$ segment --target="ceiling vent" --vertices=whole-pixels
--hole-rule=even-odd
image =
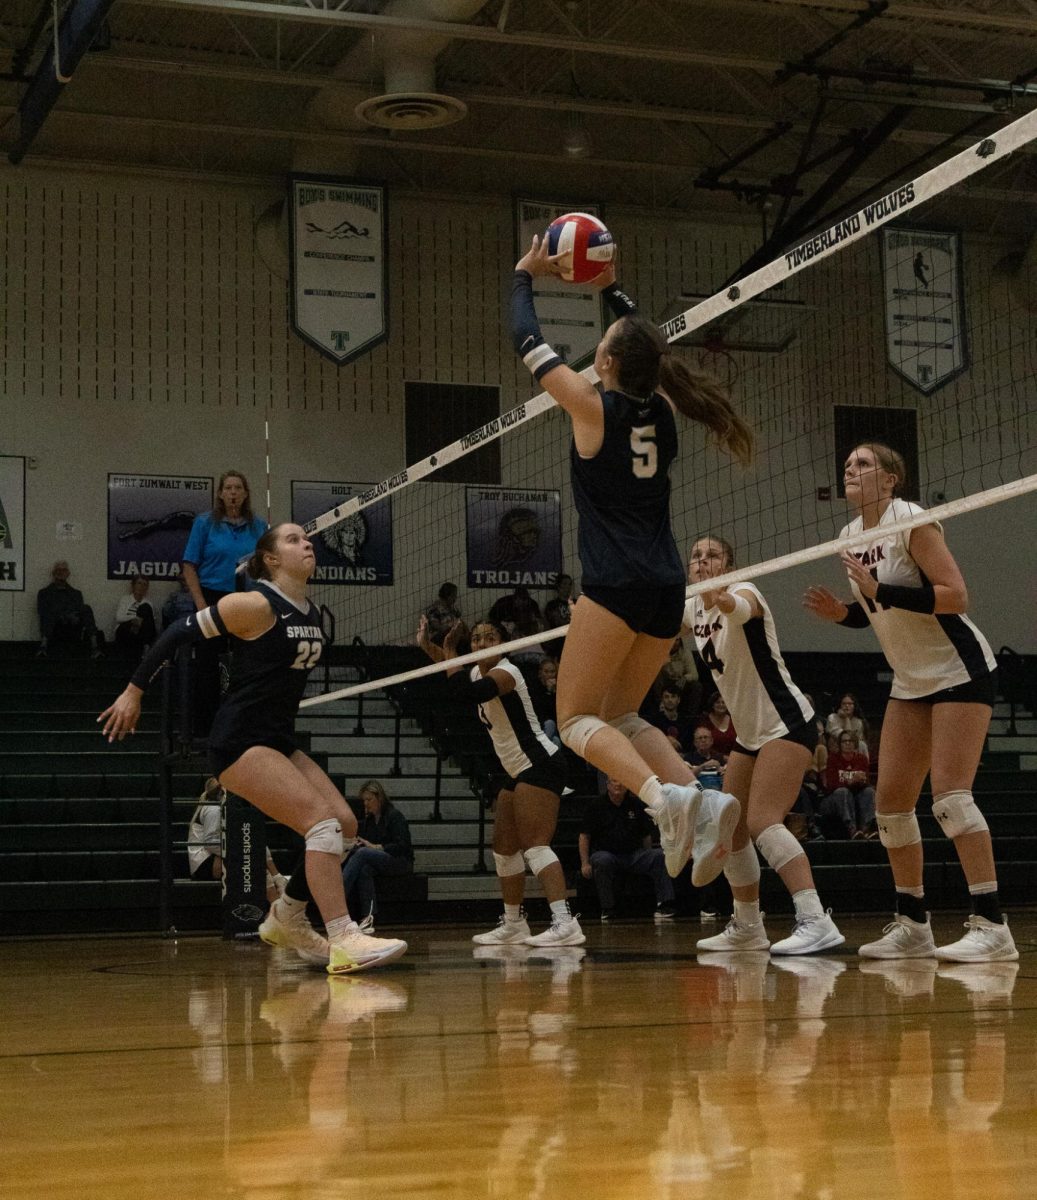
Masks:
[[[369,125],[391,130],[412,131],[425,130],[451,125],[467,116],[467,107],[462,101],[450,96],[433,92],[392,92],[366,99],[355,107],[355,115],[361,121]]]

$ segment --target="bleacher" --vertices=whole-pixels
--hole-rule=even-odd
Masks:
[[[31,644],[0,642],[0,934],[160,929],[158,699],[149,693],[138,733],[119,746],[103,742],[95,718],[123,687],[127,669],[113,660],[36,658]],[[411,824],[419,878],[387,890],[382,914],[393,923],[487,917],[496,907],[491,855],[492,799],[501,776],[486,733],[470,708],[449,703],[442,680],[434,677],[371,695],[359,734],[357,701],[308,710],[299,724],[313,751],[348,797],[369,776],[382,776]],[[1033,713],[1034,660],[1019,658],[1009,681],[1016,708],[999,703],[975,788],[992,830],[1003,899],[1008,905],[1030,903],[1037,859],[1037,722]],[[807,849],[826,902],[841,912],[887,911],[890,882],[884,851],[877,842],[811,842]],[[858,693],[874,727],[880,724],[888,671],[880,655],[787,655],[790,668],[822,709],[838,690]],[[925,793],[918,808],[925,841],[926,890],[935,908],[965,908],[968,898],[953,848],[929,815],[931,797]],[[187,882],[186,854],[176,853],[172,921],[179,930],[219,928],[219,884]],[[204,763],[193,761],[173,771],[174,841],[183,845],[188,817],[206,776]],[[563,800],[556,847],[572,881],[577,884],[577,838],[586,788]],[[373,677],[421,663],[415,649],[396,648],[370,651],[366,665]],[[268,823],[268,837],[276,857],[293,858],[298,841],[292,832]],[[764,870],[763,904],[770,912],[788,909],[788,899],[772,872]]]

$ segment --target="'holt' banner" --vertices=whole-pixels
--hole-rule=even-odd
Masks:
[[[365,508],[311,536],[317,561],[314,580],[328,584],[390,586],[393,582],[392,514],[391,498]],[[369,484],[304,481],[292,481],[292,519],[302,526],[371,488]]]

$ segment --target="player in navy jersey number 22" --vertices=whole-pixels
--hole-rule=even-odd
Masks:
[[[752,455],[752,435],[715,379],[695,372],[671,354],[663,336],[617,287],[611,266],[594,282],[619,319],[611,325],[595,351],[594,366],[603,392],[565,365],[541,334],[533,302],[532,277],[558,274],[545,246],[537,238],[516,266],[510,307],[514,346],[532,374],[572,420],[571,478],[579,518],[578,539],[583,595],[573,612],[558,674],[557,711],[561,738],[576,753],[639,796],[658,825],[668,872],[675,876],[693,855],[692,882],[703,886],[719,873],[738,817],[738,801],[722,792],[704,792],[662,732],[639,717],[638,707],[665,662],[681,626],[685,595],[684,566],[669,524],[669,469],[677,454],[676,412],[705,425],[728,451],[746,463]]]
[[[299,525],[284,523],[265,531],[246,567],[251,577],[259,581],[255,590],[223,596],[217,603],[171,624],[146,655],[124,692],[98,718],[109,741],[120,740],[136,728],[144,689],[179,646],[228,635],[233,639],[235,656],[230,687],[218,709],[209,738],[210,769],[224,787],[249,801],[263,813],[297,831],[305,840],[304,856],[292,873],[284,895],[275,901],[259,930],[264,941],[297,951],[305,960],[325,966],[330,974],[349,974],[387,963],[407,951],[405,941],[368,937],[348,915],[342,880],[343,831],[352,840],[358,827],[353,813],[326,773],[294,744],[293,726],[309,672],[322,656],[324,639],[317,610],[305,592],[316,563],[312,547]],[[313,931],[306,917],[306,904],[312,897],[325,923],[327,939]]]

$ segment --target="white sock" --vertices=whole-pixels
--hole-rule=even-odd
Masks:
[[[760,904],[759,899],[751,901],[742,901],[734,899],[734,917],[739,925],[752,925],[758,923],[761,919]]]
[[[566,899],[550,902],[550,907],[552,918],[556,921],[567,921],[572,918]]]
[[[356,931],[357,926],[354,920],[348,915],[326,922],[326,933],[329,944],[340,944],[351,933]]]
[[[514,905],[504,904],[505,919],[509,922],[519,922],[522,918],[522,914],[521,905]]]
[[[279,902],[283,907],[284,916],[293,917],[300,913],[305,911],[307,901],[286,895],[279,897]]]
[[[796,916],[801,917],[807,916],[818,917],[825,914],[817,892],[813,889],[805,889],[793,894]]]
[[[640,798],[649,809],[657,809],[663,802],[663,785],[656,775],[652,775],[644,784],[638,793]]]

